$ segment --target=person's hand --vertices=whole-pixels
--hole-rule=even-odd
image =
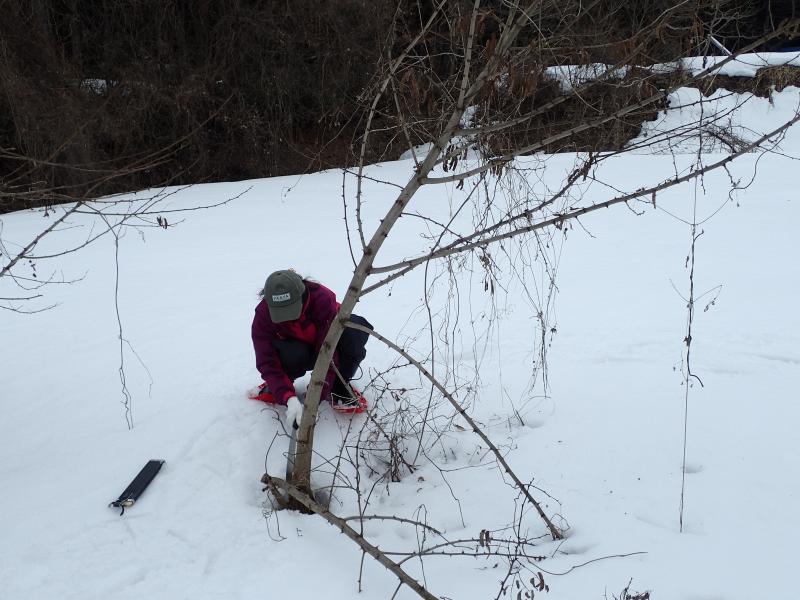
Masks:
[[[302,418],[303,406],[295,395],[287,400],[286,423],[287,428],[297,428]]]

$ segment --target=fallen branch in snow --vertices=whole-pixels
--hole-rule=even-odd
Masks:
[[[385,551],[386,556],[404,556],[399,565],[414,558],[425,556],[472,557],[497,557],[510,558],[515,560],[524,559],[536,562],[546,560],[547,556],[527,554],[518,548],[522,545],[534,545],[521,540],[505,539],[498,539],[491,542],[500,545],[505,545],[510,548],[515,546],[514,550],[502,550],[492,547],[479,538],[470,538],[452,541],[448,541],[413,552],[405,552]],[[442,548],[457,546],[464,544],[472,544],[479,546],[483,543],[483,549],[477,549],[473,547],[465,548],[459,551],[451,550],[443,550]]]
[[[265,474],[261,481],[271,489],[281,489],[286,491],[289,496],[333,525],[362,548],[364,552],[372,557],[397,576],[400,581],[416,592],[419,596],[428,600],[437,600],[436,596],[427,591],[422,585],[408,574],[396,563],[390,559],[377,547],[371,544],[361,535],[348,524],[346,520],[338,517],[295,486],[284,480]]]

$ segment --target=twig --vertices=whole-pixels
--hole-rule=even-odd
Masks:
[[[365,332],[377,338],[415,366],[419,372],[427,378],[453,406],[456,410],[472,428],[473,432],[477,434],[488,446],[503,469],[514,481],[520,491],[534,507],[546,525],[551,535],[554,540],[562,539],[563,535],[553,524],[544,512],[539,503],[532,496],[528,488],[518,477],[508,464],[500,451],[450,393],[429,373],[425,367],[396,344],[373,330],[355,323],[348,321],[346,326]]]
[[[427,600],[439,600],[434,595],[402,569],[398,564],[387,557],[378,547],[371,544],[361,535],[347,524],[345,520],[336,516],[305,493],[290,483],[278,478],[265,474],[262,479],[262,483],[285,490],[289,495],[308,509],[317,514],[336,527],[343,533],[361,547],[363,551],[371,556],[382,565],[398,577],[401,583],[407,586],[423,598]]]
[[[719,168],[723,168],[732,161],[758,147],[766,141],[782,133],[800,120],[800,111],[793,118],[774,130],[769,132],[738,151],[716,162],[682,176],[670,179],[651,187],[645,188],[599,203],[565,212],[531,225],[516,228],[509,232],[495,235],[465,244],[459,240],[440,249],[396,265],[403,268],[362,290],[361,295],[365,295],[406,274],[418,266],[428,261],[467,251],[555,225],[560,226],[568,221],[596,211],[643,197],[648,197],[665,189],[693,180]]]

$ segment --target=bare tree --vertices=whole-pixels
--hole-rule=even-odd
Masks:
[[[175,215],[188,211],[223,205],[233,200],[225,197],[207,206],[189,206],[182,208],[166,208],[162,206],[165,200],[174,196],[182,188],[168,187],[170,180],[163,182],[162,186],[137,194],[121,194],[97,198],[95,192],[115,179],[127,177],[133,173],[146,170],[170,161],[173,152],[184,140],[180,140],[158,152],[131,160],[126,168],[86,168],[75,164],[52,163],[59,168],[80,171],[92,178],[90,186],[78,193],[68,186],[52,186],[45,182],[32,186],[27,181],[28,171],[40,167],[42,161],[11,150],[0,149],[0,156],[17,163],[19,167],[0,182],[0,200],[6,198],[29,198],[34,205],[38,206],[47,220],[40,230],[28,240],[11,244],[0,220],[0,281],[20,290],[20,295],[0,298],[0,308],[26,313],[31,300],[41,297],[40,292],[49,284],[69,282],[50,273],[31,277],[22,272],[23,265],[36,271],[37,266],[59,256],[76,252],[104,236],[117,235],[126,227],[149,228],[168,228],[177,223]],[[56,250],[38,251],[45,240],[72,226],[71,220],[78,215],[94,216],[95,226],[88,228],[85,238],[58,246]]]
[[[47,287],[75,283],[80,277],[71,277],[56,269],[49,269],[47,265],[62,256],[78,252],[102,238],[113,238],[115,268],[114,297],[119,343],[119,374],[125,419],[129,429],[134,427],[131,395],[127,385],[125,360],[126,350],[130,350],[141,361],[124,335],[122,316],[119,309],[119,290],[120,276],[119,239],[127,230],[132,229],[142,232],[149,228],[167,229],[179,223],[182,213],[226,204],[235,198],[222,198],[208,206],[188,205],[166,207],[165,202],[186,188],[168,187],[169,180],[161,187],[136,193],[94,197],[111,182],[170,162],[176,149],[187,140],[181,139],[157,152],[133,158],[126,168],[104,168],[52,161],[53,168],[80,171],[81,183],[74,186],[65,185],[59,186],[44,182],[31,185],[28,179],[31,172],[41,167],[42,161],[9,149],[0,149],[0,158],[16,163],[17,168],[5,178],[0,179],[0,203],[7,198],[14,200],[29,199],[45,219],[40,229],[21,239],[18,232],[4,230],[4,221],[0,217],[0,309],[20,313],[36,313],[53,308],[45,299]]]
[[[637,20],[635,32],[621,25],[627,4],[597,0],[589,3],[540,1],[462,2],[442,0],[419,14],[418,30],[409,31],[396,24],[390,51],[367,105],[354,200],[354,228],[350,236],[354,273],[315,364],[305,403],[291,481],[286,482],[265,474],[265,483],[289,493],[292,507],[321,514],[423,597],[432,597],[429,591],[347,524],[313,499],[312,466],[315,427],[324,379],[344,327],[360,328],[348,320],[360,299],[416,269],[475,257],[483,272],[487,291],[500,284],[491,250],[506,252],[503,244],[513,240],[524,246],[542,247],[593,212],[617,206],[632,208],[655,206],[660,192],[726,167],[737,158],[750,152],[767,152],[800,117],[800,111],[779,126],[724,145],[727,154],[683,168],[676,160],[674,172],[650,181],[637,180],[629,192],[603,183],[601,166],[618,156],[663,145],[670,147],[697,135],[697,129],[714,132],[726,115],[705,113],[690,126],[657,131],[650,138],[632,141],[641,124],[666,107],[672,93],[682,86],[707,87],[723,66],[764,43],[797,30],[797,22],[784,23],[773,32],[723,58],[715,58],[694,69],[685,68],[679,58],[708,49],[707,10],[718,20],[731,18],[737,3],[668,1],[652,3],[657,9]],[[544,493],[516,474],[504,453],[469,414],[446,366],[438,363],[433,351],[424,361],[379,332],[370,332],[429,382],[432,395],[445,399],[480,440],[518,493],[524,509],[532,507],[554,541],[563,537],[562,529],[541,503]],[[366,198],[365,143],[377,129],[405,140],[414,159],[415,168],[374,230],[368,232],[362,208]],[[466,210],[475,216],[470,228],[458,230],[455,221],[437,223],[422,206],[413,215],[430,224],[430,245],[419,249],[417,255],[391,264],[378,265],[382,247],[421,190],[438,188],[460,191],[465,201],[451,212]],[[420,450],[405,452],[404,441],[385,421],[376,430],[383,441],[388,473],[412,472]],[[546,166],[549,152],[576,151],[574,164],[556,187],[536,186],[530,182]],[[547,298],[555,273],[545,254],[536,255],[544,264],[539,321],[543,353],[548,333]],[[526,537],[518,532],[512,543],[518,550],[509,553],[509,576],[514,575],[521,561],[536,562],[524,548]],[[606,185],[604,197],[586,191],[591,182]],[[415,426],[432,427],[426,409]],[[671,43],[664,43],[676,30],[685,34]],[[540,592],[544,582],[534,576],[529,580]],[[361,499],[360,482],[351,486]],[[373,381],[387,381],[379,373]]]

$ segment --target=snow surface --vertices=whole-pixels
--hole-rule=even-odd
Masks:
[[[720,66],[714,74],[735,77],[750,77],[755,76],[758,70],[762,68],[788,66],[800,66],[800,52],[765,52],[759,53],[742,54]],[[724,61],[727,57],[721,56],[710,56],[708,57],[689,57],[680,60],[678,64],[686,71],[696,74]]]
[[[745,93],[733,93],[721,88],[706,98],[695,88],[682,88],[669,96],[670,109],[661,112],[658,118],[643,125],[642,134],[628,145],[634,153],[696,154],[699,146],[706,154],[736,151],[754,142],[766,134],[780,127],[786,115],[797,109],[796,99],[793,94],[774,94],[768,99]]]
[[[730,60],[725,56],[685,57],[676,61],[651,65],[644,67],[656,73],[668,73],[681,70],[694,76],[709,70],[708,76],[716,75],[732,77],[754,77],[760,69],[788,66],[793,67],[800,67],[800,52],[764,52],[741,54]],[[557,65],[546,68],[546,73],[561,83],[562,91],[570,91],[580,85],[595,79],[623,79],[629,72],[627,65],[622,67],[600,63],[591,63],[583,65]]]
[[[490,297],[473,260],[458,270],[459,296],[447,298],[446,276],[438,279],[430,302],[435,324],[450,317],[456,340],[436,347],[463,382],[481,374],[470,409],[519,475],[548,493],[535,492],[559,524],[569,526],[565,541],[550,542],[535,515],[525,514],[521,526],[539,539],[535,552],[550,591],[535,597],[563,599],[613,598],[627,585],[658,600],[743,600],[792,597],[800,521],[800,446],[798,442],[800,350],[796,164],[800,143],[796,126],[781,144],[780,153],[746,155],[731,166],[731,178],[755,182],[730,197],[726,172],[659,194],[656,208],[647,203],[596,212],[548,242],[547,252],[558,268],[547,391],[530,374],[538,324],[533,310],[545,293],[528,278],[529,298],[511,269],[528,259],[531,246],[510,245],[495,254],[503,287]],[[32,316],[0,310],[0,408],[0,598],[11,600],[117,598],[391,598],[396,578],[369,557],[364,560],[354,543],[318,517],[271,511],[258,480],[265,469],[280,476],[286,444],[276,411],[245,399],[244,390],[258,381],[249,338],[250,318],[265,276],[274,269],[292,267],[342,293],[353,273],[342,214],[342,173],[330,171],[308,176],[194,186],[171,195],[161,208],[202,206],[245,193],[222,208],[169,215],[177,228],[128,229],[119,244],[119,301],[125,373],[135,426],[128,430],[119,376],[120,346],[115,298],[115,240],[107,235],[81,251],[36,264],[37,276],[80,281],[49,286],[37,307],[57,306]],[[475,435],[452,427],[415,472],[394,483],[380,482],[361,464],[362,488],[371,490],[369,513],[425,520],[450,539],[476,538],[482,529],[498,529],[515,521],[516,497]],[[430,354],[424,273],[421,269],[365,297],[356,309],[389,338],[405,340],[418,358]],[[433,557],[403,565],[436,595],[451,598],[495,598],[506,569],[502,558]],[[691,155],[636,154],[609,160],[584,188],[584,203],[648,184],[692,164]],[[685,396],[683,381],[691,214],[696,197],[702,233],[696,244],[695,290],[700,299],[693,328],[692,371],[703,381],[689,387],[684,531],[679,530]],[[424,249],[428,221],[404,217],[377,262],[386,264]],[[124,516],[107,507],[150,457],[167,461],[148,491]],[[394,521],[368,521],[364,534],[383,550],[416,548],[420,529]],[[54,218],[34,209],[0,217],[2,237],[9,249],[26,242]],[[364,415],[350,420],[323,406],[317,430],[317,450],[334,457],[348,426],[363,426]],[[793,87],[737,119],[752,130],[770,129],[764,119],[788,118],[800,95]],[[452,187],[425,188],[410,207],[444,220],[463,195]],[[574,165],[574,155],[529,159],[537,185],[555,186]],[[42,254],[81,240],[99,223],[83,214],[37,249]],[[407,404],[425,407],[430,391],[409,368],[389,374]],[[371,182],[366,185],[364,217],[370,229],[384,213],[397,189]],[[369,176],[402,184],[412,171],[411,160],[371,166]],[[396,356],[372,340],[365,365],[369,374],[393,365]],[[341,516],[357,514],[355,496],[342,491],[331,506]],[[384,415],[394,402],[385,396],[375,407]],[[4,280],[0,297],[20,294]],[[416,597],[405,587],[396,597]]]

